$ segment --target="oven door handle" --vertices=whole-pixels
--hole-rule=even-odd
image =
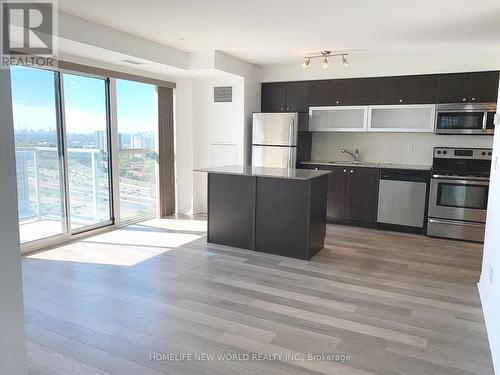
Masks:
[[[433,173],[432,178],[438,179],[451,180],[462,181],[466,183],[482,182],[489,183],[490,178],[486,177],[460,177],[444,175],[434,174]]]
[[[440,219],[429,218],[428,220],[430,223],[443,224],[453,225],[460,226],[473,227],[484,228],[484,223],[467,222],[463,222],[454,220],[450,220]]]

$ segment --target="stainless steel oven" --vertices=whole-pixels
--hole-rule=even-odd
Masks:
[[[434,149],[433,169],[429,194],[427,235],[482,242],[484,238],[484,233],[486,218],[491,160],[491,149],[469,149],[438,148]]]
[[[435,129],[436,134],[494,134],[494,120],[496,109],[496,103],[475,103],[473,104],[439,104],[436,106]]]
[[[481,222],[485,222],[488,195],[489,179],[485,178],[475,179],[456,178],[444,176],[433,175],[430,188],[431,205],[429,207],[429,216],[444,217],[451,219]]]

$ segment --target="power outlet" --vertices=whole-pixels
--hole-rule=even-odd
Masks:
[[[409,153],[413,153],[415,151],[415,147],[414,144],[408,144],[408,146],[407,150]]]
[[[494,269],[492,265],[490,263],[489,268],[489,270],[488,275],[490,284],[494,283],[493,282],[494,273]]]

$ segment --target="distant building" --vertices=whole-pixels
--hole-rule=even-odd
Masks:
[[[142,135],[133,135],[131,141],[131,148],[134,149],[139,149],[144,148],[143,145],[143,139],[144,139]]]
[[[122,133],[118,135],[119,144],[119,148],[122,149],[129,149],[130,147],[130,135],[128,134]]]
[[[144,134],[143,141],[143,147],[141,148],[150,149],[154,149],[155,147],[155,138],[153,133],[146,133],[148,134]]]
[[[107,151],[107,146],[106,133],[103,131],[95,131],[95,148]]]
[[[29,218],[33,216],[33,214],[30,203],[29,190],[28,167],[31,160],[33,160],[33,153],[29,151],[16,151],[16,167],[17,187],[18,205],[18,209],[19,219]]]

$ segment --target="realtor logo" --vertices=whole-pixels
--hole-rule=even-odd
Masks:
[[[55,66],[56,24],[57,16],[55,12],[56,7],[54,1],[44,0],[30,1],[8,0],[2,0],[2,58],[1,63],[2,67],[7,67],[11,65],[40,66]]]

